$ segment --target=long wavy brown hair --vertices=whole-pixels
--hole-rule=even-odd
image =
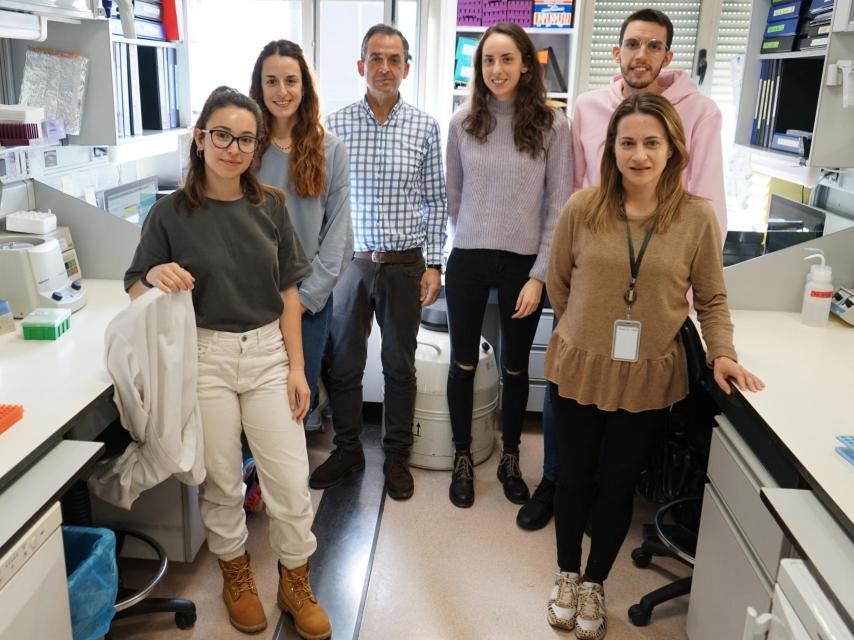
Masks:
[[[697,197],[687,192],[683,186],[683,173],[689,160],[681,119],[669,100],[653,93],[638,93],[627,98],[614,110],[608,126],[600,168],[600,183],[584,219],[589,228],[595,232],[606,230],[615,220],[624,219],[622,174],[618,169],[615,152],[618,126],[622,119],[632,114],[642,114],[652,116],[660,122],[665,132],[671,153],[656,187],[657,213],[649,218],[648,224],[655,224],[657,232],[666,232],[672,222],[677,219],[684,204]]]
[[[195,125],[195,129],[205,129],[212,114],[219,109],[231,106],[247,110],[252,114],[256,122],[256,137],[263,138],[265,129],[261,113],[256,103],[247,96],[228,86],[219,86],[209,95]],[[182,188],[176,192],[176,204],[185,206],[191,212],[203,206],[207,199],[206,187],[205,163],[202,151],[197,145],[194,136],[189,149],[188,171]],[[278,206],[284,205],[284,195],[281,190],[260,183],[256,176],[258,154],[256,149],[255,156],[247,169],[240,177],[240,183],[244,193],[252,205],[260,206],[268,196],[272,197]]]
[[[486,142],[487,136],[496,128],[496,118],[489,112],[488,101],[491,94],[483,79],[482,51],[485,42],[492,34],[502,34],[511,37],[521,54],[522,64],[528,68],[520,77],[514,102],[515,110],[513,118],[514,140],[516,148],[536,159],[545,153],[545,138],[554,121],[554,111],[545,104],[546,94],[542,68],[537,57],[536,49],[530,38],[520,26],[507,22],[493,25],[487,29],[478,44],[473,60],[474,66],[470,109],[462,128],[482,143]]]
[[[275,40],[265,45],[257,59],[252,72],[250,95],[257,103],[261,110],[268,132],[272,131],[272,115],[264,102],[262,70],[263,63],[269,56],[278,55],[294,59],[299,65],[304,94],[295,115],[295,121],[292,131],[292,148],[289,159],[288,182],[297,194],[304,198],[316,198],[322,194],[326,181],[326,170],[323,143],[325,133],[320,120],[320,105],[313,75],[310,69],[300,46],[288,40]],[[263,156],[270,144],[269,136],[265,136],[260,145],[259,158]]]

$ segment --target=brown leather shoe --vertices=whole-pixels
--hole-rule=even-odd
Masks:
[[[218,560],[223,576],[223,597],[228,611],[230,623],[240,631],[251,633],[258,632],[266,628],[267,622],[257,591],[248,553],[227,562]]]
[[[325,611],[317,602],[309,581],[309,567],[308,563],[290,571],[279,563],[278,567],[280,579],[278,588],[277,601],[280,608],[292,616],[297,633],[303,638],[309,640],[323,640],[330,638],[332,631],[330,622]]]
[[[409,470],[408,459],[408,455],[400,454],[388,454],[383,465],[383,469],[386,479],[387,494],[392,498],[398,500],[405,500],[410,498],[414,492],[414,480]]]
[[[310,474],[309,485],[312,489],[326,489],[341,483],[348,475],[363,470],[365,466],[365,459],[362,449],[348,451],[339,447],[334,450],[327,459]]]

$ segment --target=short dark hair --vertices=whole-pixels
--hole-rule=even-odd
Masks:
[[[625,31],[629,23],[637,21],[650,22],[655,23],[666,28],[666,43],[668,51],[672,45],[674,31],[672,22],[667,15],[660,11],[650,8],[644,8],[631,14],[623,21],[620,31],[620,44],[622,42]]]
[[[389,25],[380,23],[373,26],[368,30],[363,39],[361,46],[361,60],[364,61],[366,59],[368,43],[373,36],[379,34],[390,36],[395,36],[400,38],[402,42],[404,51],[404,62],[408,62],[411,58],[409,52],[409,44],[406,38],[401,31],[394,27]]]

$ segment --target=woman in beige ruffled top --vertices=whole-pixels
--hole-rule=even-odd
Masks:
[[[680,118],[668,100],[653,94],[640,94],[628,98],[613,112],[604,146],[600,186],[575,193],[563,209],[552,242],[546,287],[559,323],[550,340],[545,366],[556,420],[561,471],[555,503],[555,513],[559,570],[548,605],[548,619],[553,626],[575,630],[579,639],[600,640],[606,633],[603,585],[631,523],[634,484],[660,426],[671,405],[687,395],[687,365],[678,334],[689,310],[687,292],[690,288],[716,382],[729,394],[731,384],[753,391],[762,390],[764,383],[737,363],[722,267],[720,233],[711,204],[684,191],[681,176],[688,160]],[[593,535],[585,572],[581,574],[581,540],[590,514]],[[593,496],[593,478],[599,469],[598,491]]]

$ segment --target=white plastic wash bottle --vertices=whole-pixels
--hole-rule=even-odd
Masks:
[[[825,257],[820,249],[806,249],[816,252],[803,259],[807,260],[817,258],[821,263],[811,265],[806,281],[801,314],[802,322],[807,325],[819,327],[827,324],[830,310],[831,298],[833,293],[832,276],[832,268],[825,263]]]

